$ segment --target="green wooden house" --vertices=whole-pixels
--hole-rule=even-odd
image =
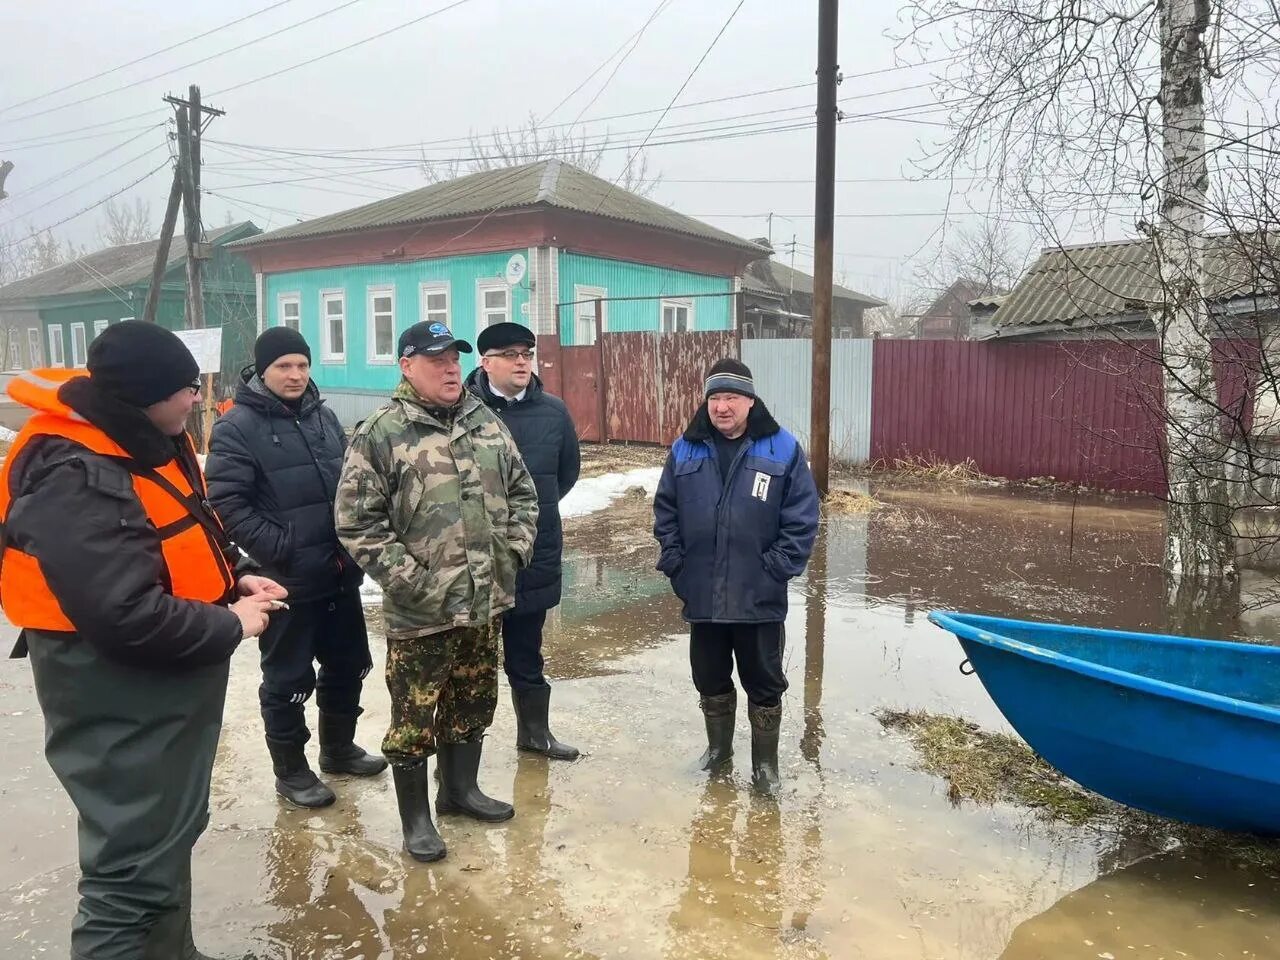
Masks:
[[[90,342],[110,324],[143,316],[159,240],[152,240],[103,249],[34,275],[0,287],[0,333],[4,339],[4,368],[83,367]],[[250,359],[257,330],[256,290],[253,273],[246,261],[227,246],[262,232],[252,222],[243,222],[218,228],[206,234],[211,254],[203,272],[205,326],[222,326],[222,372],[234,374]],[[186,259],[184,246],[177,241],[163,277],[156,321],[173,331],[185,328]]]
[[[447,321],[456,335],[471,340],[487,325],[510,320],[527,324],[538,336],[539,371],[551,390],[560,392],[558,351],[596,343],[595,298],[601,299],[604,332],[733,331],[743,267],[768,253],[760,246],[636,195],[560,160],[545,161],[481,172],[263,234],[234,244],[250,260],[258,280],[260,327],[286,325],[301,331],[312,347],[314,378],[343,422],[354,423],[381,404],[400,377],[395,351],[398,334],[419,319]]]

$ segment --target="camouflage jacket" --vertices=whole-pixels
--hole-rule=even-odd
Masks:
[[[513,606],[516,572],[531,560],[538,509],[535,485],[507,429],[491,410],[467,392],[449,424],[426,407],[409,384],[403,380],[388,403],[359,426],[347,451],[337,489],[335,516],[337,536],[361,568],[381,586],[388,640],[411,639],[463,626],[483,624]]]

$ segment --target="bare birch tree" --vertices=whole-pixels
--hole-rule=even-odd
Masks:
[[[603,176],[604,159],[614,149],[608,134],[601,137],[589,137],[586,133],[574,134],[572,128],[543,128],[531,113],[526,122],[515,127],[494,128],[487,134],[472,132],[468,138],[469,156],[464,159],[432,160],[423,149],[421,168],[425,177],[433,183],[453,179],[459,176],[488,170],[517,166],[546,159],[559,159],[593,174]],[[641,150],[619,174],[617,184],[619,188],[647,197],[660,185],[661,175],[650,170],[647,153]],[[628,153],[618,150],[625,164]]]
[[[1262,74],[1272,75],[1280,36],[1276,6],[1266,0],[914,0],[905,8],[910,30],[901,38],[906,48],[947,63],[937,93],[953,111],[954,136],[924,157],[924,166],[936,173],[980,171],[988,175],[994,206],[1034,210],[1033,228],[1054,239],[1090,226],[1099,240],[1128,226],[1148,238],[1155,254],[1158,292],[1145,306],[1153,319],[1164,381],[1165,459],[1169,490],[1164,565],[1173,583],[1232,580],[1235,569],[1226,469],[1228,455],[1214,375],[1212,343],[1216,327],[1205,304],[1204,241],[1210,187],[1209,158],[1239,146],[1230,118],[1253,96]],[[1214,107],[1213,147],[1208,147],[1206,105]]]

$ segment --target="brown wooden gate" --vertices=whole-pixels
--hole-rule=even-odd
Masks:
[[[737,335],[733,330],[663,334],[652,332],[604,333],[598,345],[560,348],[562,394],[583,440],[604,440],[668,444],[674,441],[703,400],[702,389],[707,369],[719,358],[739,356]]]

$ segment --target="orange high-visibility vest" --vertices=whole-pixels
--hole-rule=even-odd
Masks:
[[[158,532],[169,591],[178,598],[214,603],[226,601],[234,592],[234,575],[220,544],[221,526],[211,510],[206,509],[207,493],[201,476],[198,489],[193,488],[176,458],[154,470],[142,467],[117,443],[58,399],[57,390],[65,383],[86,373],[82,369],[33,370],[17,375],[7,389],[12,398],[36,411],[14,440],[0,475],[0,543],[5,543],[0,559],[0,603],[7,618],[17,627],[51,631],[73,632],[75,628],[48,584],[37,558],[15,547],[3,533],[13,495],[11,470],[26,445],[39,436],[55,436],[68,439],[93,452],[119,461],[131,473],[135,493],[145,513]]]

